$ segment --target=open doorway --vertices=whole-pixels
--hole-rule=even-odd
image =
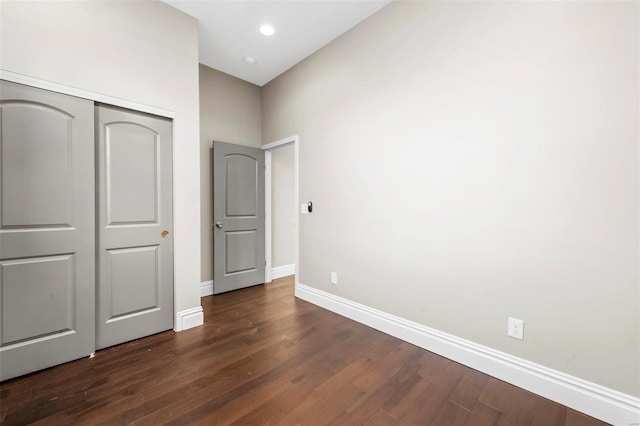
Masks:
[[[265,209],[266,213],[265,234],[265,250],[266,258],[265,279],[266,283],[278,278],[295,274],[298,261],[298,136],[293,136],[262,146],[265,151]]]

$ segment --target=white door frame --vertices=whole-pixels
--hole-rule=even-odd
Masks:
[[[298,173],[299,151],[298,145],[299,139],[298,134],[261,146],[265,153],[265,256],[266,260],[265,275],[265,283],[272,282],[272,235],[271,231],[272,217],[272,207],[271,196],[272,190],[271,186],[272,172],[272,158],[271,160],[272,151],[293,144],[294,148],[294,200],[295,224],[294,238],[295,242],[295,259],[296,277],[299,265],[299,242],[298,238],[299,234],[299,227],[298,206],[299,202],[298,185]]]

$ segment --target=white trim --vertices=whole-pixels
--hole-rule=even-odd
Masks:
[[[269,268],[269,270],[272,280],[277,279],[295,274],[295,264],[288,264],[290,265],[285,265]],[[200,297],[204,297],[209,296],[214,294],[214,280],[209,280],[201,282],[200,287]],[[270,282],[269,280],[264,282]]]
[[[273,278],[272,263],[272,251],[271,247],[272,243],[271,224],[272,217],[271,214],[272,207],[271,198],[271,170],[271,151],[288,145],[293,143],[294,149],[294,199],[295,229],[294,233],[295,249],[295,265],[299,265],[299,209],[298,205],[299,201],[299,138],[297,134],[265,145],[261,147],[265,152],[265,257],[266,261],[265,276],[265,283],[271,282]]]
[[[266,144],[261,147],[264,150],[271,150],[282,147],[291,143],[296,143],[298,140],[298,135],[294,135],[289,137],[278,140],[277,141]]]
[[[175,331],[177,332],[186,330],[194,327],[199,326],[204,324],[204,317],[203,310],[202,306],[196,307],[181,311],[176,313]]]
[[[295,293],[297,297],[413,344],[542,396],[609,423],[617,425],[638,425],[640,418],[640,399],[514,356],[425,326],[302,284],[296,283]]]
[[[272,279],[277,279],[295,274],[295,264],[288,264],[290,265],[285,265],[274,267],[271,269]]]
[[[296,220],[295,221],[295,233],[294,237],[295,245],[295,257],[296,277],[299,277],[300,265],[300,259],[299,238],[300,234],[299,209],[299,139],[297,135],[294,138],[294,212]]]
[[[24,75],[0,69],[0,79],[60,93],[116,106],[170,118],[175,118],[175,112],[122,99],[80,89]]]
[[[209,296],[214,294],[214,283],[213,279],[208,281],[202,282],[200,286],[200,297],[202,297]]]
[[[264,152],[265,156],[265,283],[271,282],[273,278],[272,275],[272,211],[271,207],[272,193],[272,153],[269,149]]]

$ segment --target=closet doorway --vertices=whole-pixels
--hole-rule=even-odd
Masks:
[[[169,329],[173,326],[172,152],[171,120],[105,105],[95,105],[94,101],[0,80],[1,121],[0,128],[0,381],[86,356],[101,348]]]

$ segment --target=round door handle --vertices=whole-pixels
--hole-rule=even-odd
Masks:
[[[167,238],[169,236],[169,232],[165,230],[163,231],[162,231],[161,235],[163,238]]]
[[[223,227],[223,226],[222,222],[216,222],[216,226],[218,229],[222,229]]]

